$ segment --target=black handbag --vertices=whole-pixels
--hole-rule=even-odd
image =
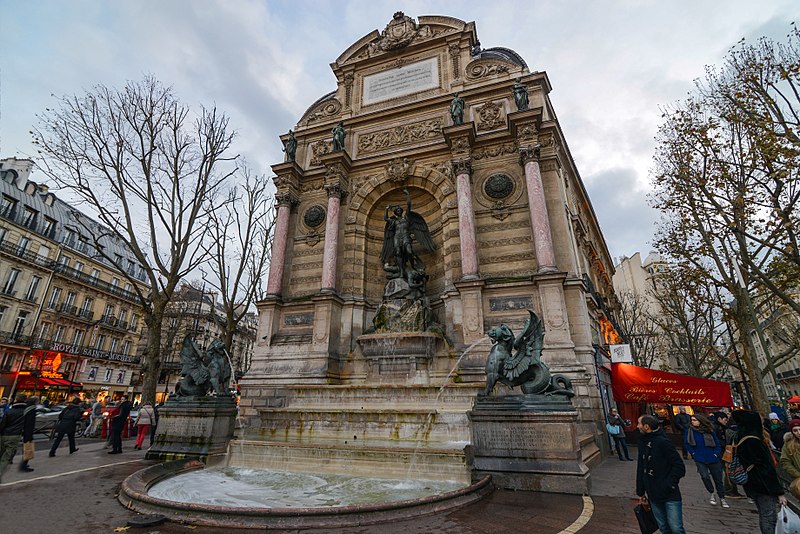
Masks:
[[[642,534],[652,534],[658,530],[659,528],[652,511],[648,506],[647,510],[643,505],[640,504],[634,507],[634,512],[638,522],[640,530]]]

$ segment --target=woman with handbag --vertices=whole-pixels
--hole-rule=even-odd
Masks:
[[[611,409],[606,427],[608,433],[611,438],[613,438],[615,447],[620,461],[634,461],[630,458],[626,442],[626,437],[623,426],[625,422],[620,418],[616,409]],[[625,458],[623,458],[623,450],[624,452]]]
[[[153,407],[150,403],[145,403],[139,410],[137,420],[136,418],[137,436],[134,449],[142,450],[142,445],[146,436],[149,438],[151,425],[155,422],[155,415]]]
[[[778,504],[786,506],[787,502],[782,485],[779,480],[772,454],[763,440],[763,424],[761,418],[757,412],[742,410],[733,411],[732,416],[738,427],[735,459],[747,470],[747,480],[741,482],[747,495],[755,502],[759,516],[759,525],[762,534],[774,534],[776,528],[778,513]]]
[[[698,472],[706,488],[710,492],[709,502],[713,505],[717,504],[715,489],[723,508],[730,508],[726,500],[723,479],[723,467],[721,461],[722,446],[712,423],[704,414],[693,414],[690,419],[690,428],[685,434],[685,448],[693,458]]]
[[[785,434],[784,439],[784,444],[780,458],[780,466],[792,479],[789,489],[794,496],[800,499],[800,419],[795,418],[790,421],[789,425],[790,431]]]

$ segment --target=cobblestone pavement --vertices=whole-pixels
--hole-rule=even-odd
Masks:
[[[126,476],[152,463],[144,460],[144,451],[133,451],[133,441],[127,440],[122,455],[108,455],[101,441],[81,439],[78,444],[81,450],[70,456],[64,443],[55,458],[47,457],[47,442],[37,442],[37,456],[31,463],[35,470],[32,474],[18,472],[19,454],[0,485],[0,530],[3,534],[114,533],[136,514],[122,507],[115,498],[120,483]],[[421,534],[450,533],[465,534],[524,533],[639,534],[633,513],[635,482],[635,462],[621,462],[612,456],[593,470],[591,499],[579,496],[498,490],[480,502],[451,512],[380,525],[316,531],[327,534]],[[744,499],[730,499],[731,509],[710,505],[704,488],[691,460],[687,464],[687,475],[681,482],[686,530],[692,534],[758,533],[756,509]],[[149,534],[223,534],[232,530],[170,523],[147,529],[130,528],[127,532]]]

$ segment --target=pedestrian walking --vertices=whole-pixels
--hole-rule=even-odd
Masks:
[[[86,428],[83,434],[84,436],[89,437],[95,436],[102,420],[102,415],[103,403],[99,400],[95,400],[91,407],[89,423]]]
[[[158,424],[160,415],[159,414],[159,408],[161,405],[157,404],[153,406],[154,412],[154,420],[150,430],[150,437],[149,439],[150,443],[150,447],[152,447],[154,443],[155,438]]]
[[[789,488],[791,492],[796,498],[800,499],[800,418],[796,418],[791,420],[789,424],[790,431],[784,435],[784,443],[780,458],[780,465],[784,472],[791,477],[792,481]]]
[[[3,397],[1,398],[0,399],[0,416],[1,416],[10,409],[10,405],[8,401],[8,398],[4,397]]]
[[[766,427],[765,427],[769,434],[772,443],[775,449],[779,452],[782,450],[784,440],[784,436],[789,430],[788,426],[783,423],[777,413],[771,412],[768,416],[768,421]]]
[[[738,428],[737,434],[736,455],[747,471],[748,479],[743,485],[746,493],[755,503],[758,510],[761,534],[774,534],[777,522],[778,508],[778,503],[785,506],[787,501],[778,476],[773,456],[763,439],[764,428],[761,418],[757,412],[738,410],[733,413],[733,418]]]
[[[112,419],[111,426],[112,440],[112,450],[107,453],[110,454],[118,454],[122,453],[122,435],[124,428],[127,423],[131,410],[131,405],[127,395],[123,395],[119,411]]]
[[[658,419],[648,415],[639,417],[637,426],[641,434],[639,440],[636,485],[636,493],[641,504],[649,503],[662,534],[684,534],[682,507],[682,499],[679,487],[680,480],[685,474],[685,465],[675,447],[660,428]]]
[[[145,436],[149,436],[150,432],[150,428],[155,422],[155,413],[153,407],[150,403],[146,403],[140,407],[136,421],[137,431],[137,436],[134,449],[141,450]]]
[[[34,470],[28,463],[35,458],[35,448],[33,440],[35,427],[36,409],[36,398],[32,396],[25,401],[26,406],[23,414],[25,421],[23,428],[22,440],[23,446],[23,460],[20,466],[20,470],[24,472],[31,472]]]
[[[710,494],[709,499],[710,504],[717,505],[717,499],[714,492],[719,496],[721,507],[729,508],[725,495],[723,476],[723,467],[721,461],[722,446],[712,423],[707,417],[701,414],[695,414],[690,417],[690,427],[685,436],[685,448],[694,460],[698,472],[707,490]]]
[[[80,399],[76,396],[71,402],[59,415],[57,424],[55,428],[56,436],[49,452],[49,457],[54,457],[59,446],[65,434],[67,435],[69,444],[69,453],[71,454],[79,450],[76,446],[75,437],[77,423],[82,417],[82,410],[80,406]]]
[[[32,436],[35,423],[35,409],[27,412],[26,399],[25,395],[21,394],[16,397],[15,402],[0,422],[0,482],[4,472],[11,463],[23,434],[28,434]],[[20,468],[24,471],[31,471],[32,469],[24,461]]]
[[[624,422],[619,415],[617,410],[612,408],[610,411],[608,418],[608,422],[606,426],[609,436],[613,438],[614,444],[620,461],[628,460],[629,461],[633,461],[630,457],[626,442],[626,436],[624,430]],[[623,459],[623,451],[625,457]]]
[[[727,498],[744,498],[737,486],[731,479],[728,472],[729,463],[732,461],[736,432],[736,428],[728,413],[720,411],[714,413],[715,417],[717,434],[721,441],[723,448],[722,460],[723,468],[723,478],[725,493]]]
[[[685,436],[690,426],[690,416],[686,412],[686,408],[682,406],[679,408],[679,412],[674,418],[674,423],[677,428],[681,434],[681,443],[684,444],[685,442]],[[682,445],[682,455],[684,459],[688,459],[688,453],[684,445]]]

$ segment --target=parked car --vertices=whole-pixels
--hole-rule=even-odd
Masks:
[[[48,408],[43,405],[36,405],[37,415],[33,434],[37,433],[52,436],[58,421],[58,418],[62,410],[67,407],[63,405],[52,405]],[[82,434],[88,423],[88,415],[85,411],[82,418],[77,422],[76,429],[76,435]]]

